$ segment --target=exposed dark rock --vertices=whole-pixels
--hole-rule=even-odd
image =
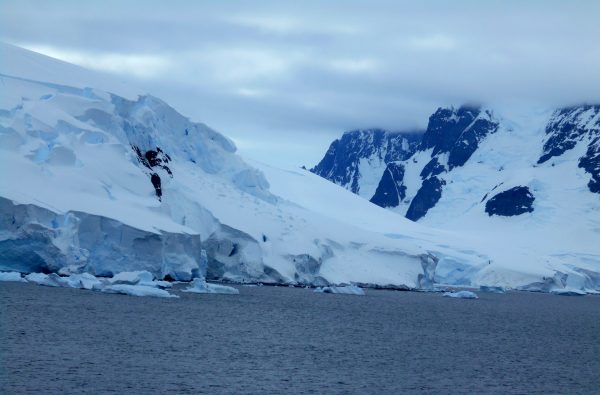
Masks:
[[[156,147],[156,150],[149,150],[144,153],[136,146],[132,146],[133,149],[137,156],[139,162],[147,168],[153,170],[155,167],[159,167],[164,170],[172,177],[172,173],[170,169],[166,164],[170,162],[171,160],[170,156],[162,151],[159,147]]]
[[[448,161],[448,166],[450,170],[456,167],[463,166],[477,149],[480,141],[481,141],[488,135],[496,132],[498,128],[498,124],[489,120],[479,118],[465,130],[459,137],[450,151]]]
[[[551,158],[560,156],[565,152],[575,147],[577,143],[587,136],[592,137],[590,134],[599,135],[600,125],[600,119],[596,120],[596,124],[589,124],[592,120],[600,111],[600,105],[584,105],[580,106],[565,108],[555,111],[546,127],[546,134],[549,136],[544,145],[543,149],[543,153],[539,159],[538,164],[544,163]]]
[[[161,181],[160,176],[156,173],[152,173],[151,176],[151,182],[155,190],[155,192],[160,202],[162,199],[162,192]]]
[[[590,191],[596,193],[600,193],[600,137],[596,137],[589,145],[585,155],[579,159],[578,166],[585,169],[589,173],[591,174],[591,179],[588,183],[588,187]]]
[[[428,211],[435,206],[441,197],[442,193],[442,186],[445,185],[445,181],[441,180],[436,177],[431,177],[431,178],[424,180],[421,187],[414,198],[413,198],[406,214],[406,218],[416,221],[424,216]]]
[[[444,152],[449,152],[453,147],[459,137],[468,126],[470,125],[480,112],[479,108],[464,106],[457,110],[446,108],[439,108],[435,113],[430,116],[428,126],[420,145],[419,150],[426,150],[433,147],[432,156]]]
[[[387,165],[387,167],[381,179],[374,195],[370,200],[373,203],[382,207],[395,207],[406,197],[406,186],[404,186],[403,181],[405,168],[400,162],[392,162]]]
[[[431,176],[436,176],[440,174],[446,170],[444,166],[439,163],[437,157],[434,157],[424,166],[420,174],[421,179],[425,179],[430,177]]]
[[[518,186],[499,193],[487,201],[485,208],[486,213],[490,216],[494,215],[505,216],[514,216],[529,212],[533,212],[534,210],[532,205],[535,199],[528,187],[522,186]]]
[[[166,171],[170,177],[174,177],[170,169],[166,164],[170,162],[171,160],[170,156],[162,151],[158,146],[155,150],[149,150],[144,153],[143,154],[139,147],[132,145],[132,148],[136,154],[138,161],[146,168],[154,171],[157,167]],[[152,172],[150,175],[152,184],[159,201],[162,201],[162,192],[161,179],[158,173]]]
[[[482,114],[482,110],[476,107],[463,106],[458,109],[439,108],[429,119],[428,127],[423,137],[419,150],[424,150],[432,148],[432,158],[441,153],[448,153],[448,169],[463,166],[477,149],[480,142],[488,135],[497,131],[499,123],[493,120],[489,110]],[[442,172],[433,162],[430,169],[424,172],[436,175],[434,171]]]
[[[408,159],[415,151],[422,136],[419,132],[391,132],[379,129],[359,130],[344,133],[342,137],[333,142],[322,160],[310,171],[339,185],[346,187],[356,194],[359,190],[359,164],[361,159],[377,157],[386,163]]]

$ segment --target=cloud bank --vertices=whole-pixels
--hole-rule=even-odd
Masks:
[[[592,1],[452,1],[296,2],[84,1],[7,1],[0,5],[0,39],[90,68],[126,76],[166,101],[191,118],[206,123],[235,139],[243,153],[267,162],[286,165],[315,164],[330,141],[344,130],[365,127],[381,127],[398,130],[425,127],[428,115],[439,106],[475,102],[497,105],[520,104],[551,107],[586,102],[600,102],[600,2]]]

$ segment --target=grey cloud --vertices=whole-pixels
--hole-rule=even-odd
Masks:
[[[581,102],[600,102],[600,22],[600,1],[424,1],[327,2],[317,1],[289,2],[274,1],[202,2],[178,1],[5,1],[0,4],[0,38],[9,42],[78,53],[100,68],[114,60],[112,71],[142,79],[135,82],[163,98],[190,117],[207,123],[247,145],[249,155],[261,156],[271,148],[283,163],[290,156],[295,163],[304,162],[298,149],[285,148],[285,142],[313,136],[314,148],[303,146],[310,159],[325,149],[327,142],[348,128],[376,126],[394,129],[425,127],[428,115],[438,106],[465,102],[500,103],[520,102],[538,106],[556,106]],[[165,70],[143,74],[118,63],[128,55],[143,59],[155,59]]]

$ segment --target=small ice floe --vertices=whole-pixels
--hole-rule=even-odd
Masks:
[[[133,271],[129,272],[122,272],[118,273],[108,280],[112,284],[126,284],[130,285],[145,284],[153,283],[154,277],[150,272],[146,271]]]
[[[29,282],[41,285],[53,287],[69,287],[69,284],[66,278],[60,276],[54,273],[47,274],[43,273],[31,273],[27,275],[26,274],[25,279]]]
[[[101,290],[102,292],[109,293],[122,294],[136,296],[150,296],[154,297],[175,298],[179,296],[171,294],[163,289],[157,288],[153,286],[143,285],[121,284],[105,285]]]
[[[191,285],[187,288],[182,291],[184,292],[199,293],[222,294],[239,294],[239,290],[233,287],[226,286],[217,284],[212,284],[208,283],[202,278],[194,278]]]
[[[171,297],[179,297],[161,289],[171,287],[171,283],[164,281],[154,281],[152,274],[146,271],[141,271],[137,272],[122,272],[109,279],[98,278],[88,273],[74,274],[62,277],[54,273],[49,274],[39,273],[31,273],[26,276],[24,280],[40,285],[55,287],[60,287],[93,290],[109,293],[125,294],[129,295],[138,296]]]
[[[567,296],[584,296],[588,293],[586,292],[578,289],[570,288],[557,288],[552,290],[549,292],[556,295]]]
[[[487,286],[483,285],[479,287],[481,292],[490,293],[496,293],[501,294],[506,292],[506,290],[504,287],[498,286]]]
[[[466,291],[462,290],[464,291],[451,292],[447,292],[442,295],[445,297],[455,298],[466,299],[478,299],[478,297],[474,292],[468,291]]]
[[[95,289],[99,289],[103,287],[103,282],[94,276],[88,273],[84,273],[80,274],[73,274],[67,277],[64,277],[69,287],[74,288],[85,289],[90,290]]]
[[[4,281],[7,282],[25,282],[27,281],[23,278],[19,272],[0,272],[0,282]]]
[[[319,287],[314,290],[314,292],[321,293],[341,294],[365,296],[365,291],[361,288],[354,285],[349,285],[347,286],[331,286]]]

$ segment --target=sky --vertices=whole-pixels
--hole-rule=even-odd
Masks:
[[[92,69],[112,73],[162,99],[193,120],[203,122],[233,139],[242,155],[281,167],[313,166],[320,160],[331,141],[347,130],[376,127],[397,130],[425,129],[428,118],[438,107],[467,103],[503,107],[554,107],[589,102],[600,103],[600,1],[466,1],[189,1],[177,0],[163,1],[61,0],[49,1],[1,0],[0,5],[0,40]]]

